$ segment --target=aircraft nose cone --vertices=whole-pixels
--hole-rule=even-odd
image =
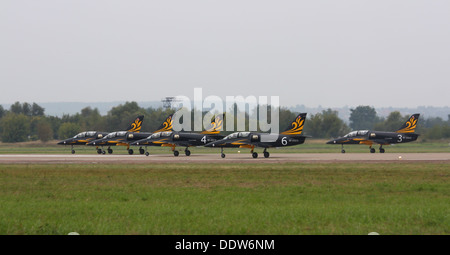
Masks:
[[[331,140],[326,143],[327,144],[335,144],[336,142],[336,140]]]
[[[61,141],[56,144],[61,145],[67,144],[66,143],[66,141]]]

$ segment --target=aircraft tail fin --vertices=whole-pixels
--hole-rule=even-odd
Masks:
[[[171,131],[173,130],[173,122],[172,118],[173,114],[170,114],[166,119],[160,126],[158,129],[159,130],[154,131],[154,133],[160,132]]]
[[[140,132],[142,125],[142,124],[144,117],[145,116],[141,115],[134,120],[126,130],[130,132]]]
[[[399,130],[395,131],[398,133],[414,133],[417,126],[417,124],[420,114],[416,113],[416,114],[411,115],[409,119],[401,126]]]
[[[302,133],[307,113],[300,113],[296,118],[285,131],[280,134],[287,135],[299,135]]]
[[[223,129],[223,116],[221,113],[219,116],[218,114],[215,118],[205,130],[206,131],[201,132],[201,134],[219,134]]]

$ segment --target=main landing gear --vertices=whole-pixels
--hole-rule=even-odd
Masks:
[[[381,147],[383,146],[381,145],[380,144],[379,151],[381,153],[385,153],[385,149]],[[370,147],[370,153],[375,153],[376,151],[376,150],[374,147],[373,149],[371,145]],[[341,153],[345,153],[346,151],[345,152],[344,147],[342,143],[341,152]]]
[[[101,148],[97,147],[96,148],[98,154],[103,154],[103,155],[107,153],[105,152],[107,151],[103,150],[103,145]],[[108,154],[112,154],[113,153],[113,149],[112,151],[111,147],[110,148],[109,146],[107,150]]]
[[[172,150],[175,157],[179,156],[179,151],[174,149],[176,148],[174,147],[173,146]],[[184,152],[186,156],[190,156],[191,154],[190,150],[189,150],[187,146],[184,151]]]
[[[265,148],[263,152],[263,154],[265,158],[269,158],[270,154],[267,150],[267,148]],[[253,148],[250,152],[253,158],[258,158],[258,153],[253,151],[255,150]],[[224,158],[226,157],[225,153],[223,151],[223,147],[221,147],[221,157]]]
[[[381,147],[383,146],[381,145],[380,144],[379,151],[381,153],[385,153],[385,149]],[[376,152],[375,148],[370,147],[370,153],[375,153]]]
[[[146,149],[145,151],[141,146],[139,149],[139,153],[142,155],[145,154],[147,155],[148,157],[147,153],[148,155],[148,152],[146,153]],[[130,149],[129,147],[127,148],[129,155],[132,155],[134,153],[133,149]]]
[[[265,158],[269,158],[270,154],[267,150],[267,148],[264,148],[263,154]],[[251,152],[252,153],[252,157],[255,158],[259,157],[258,156],[258,153],[257,152],[253,152],[253,148]]]
[[[103,146],[102,148],[97,147],[96,150],[97,148],[97,153],[100,154],[104,154],[107,153],[103,150]]]
[[[103,145],[101,148],[97,147],[96,148],[97,153],[100,154],[106,154],[107,151],[108,154],[112,154],[113,153],[113,149],[110,147],[108,147],[106,151],[103,148]],[[145,147],[145,151],[142,147],[139,148],[139,152],[142,156],[144,153],[147,157],[149,154],[147,151],[147,147]],[[127,147],[127,151],[129,155],[133,155],[134,154],[134,150]],[[72,148],[72,154],[76,153],[75,152]]]

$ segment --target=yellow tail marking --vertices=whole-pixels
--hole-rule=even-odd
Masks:
[[[295,121],[291,123],[292,128],[289,130],[283,132],[280,134],[287,135],[300,135],[302,132],[304,124],[305,119],[300,116],[298,116]]]
[[[200,133],[203,134],[219,134],[223,127],[223,119],[218,116],[217,116],[214,121],[215,122],[211,122],[210,128]]]
[[[142,119],[141,121],[138,117],[131,125],[132,128],[127,131],[132,132],[140,132],[142,123]]]
[[[412,133],[414,132],[416,127],[417,127],[417,123],[418,119],[417,120],[414,116],[410,116],[412,117],[406,122],[406,127],[400,130],[396,131],[398,133]]]
[[[169,116],[163,124],[163,128],[160,129],[156,131],[154,131],[154,133],[161,132],[172,131],[173,127],[173,123],[172,116]]]

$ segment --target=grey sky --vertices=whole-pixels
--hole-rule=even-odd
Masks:
[[[203,88],[203,95],[232,96],[279,96],[281,105],[333,106],[356,105],[411,107],[423,105],[448,106],[450,91],[450,1],[444,0],[361,1],[217,1],[207,0],[147,1],[43,0],[37,1],[1,0],[0,8],[0,104],[16,102],[56,102],[60,101],[81,102],[129,100],[138,101],[155,101],[167,96],[185,95],[192,98],[195,86]]]

